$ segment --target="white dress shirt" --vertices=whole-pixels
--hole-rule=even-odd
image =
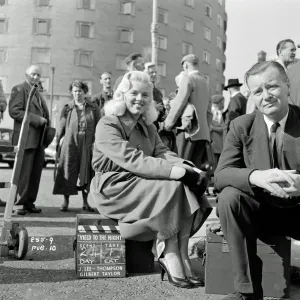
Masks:
[[[268,130],[268,135],[270,139],[271,131],[271,126],[275,123],[269,119],[268,118],[266,115],[263,115],[265,123],[266,123]],[[278,123],[280,124],[280,128],[281,136],[282,136],[284,132],[285,126],[287,119],[289,111],[288,111],[284,118],[280,121]]]

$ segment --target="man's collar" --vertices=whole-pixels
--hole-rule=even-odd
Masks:
[[[189,73],[188,75],[200,73],[199,70],[194,70],[190,72]]]
[[[287,69],[284,63],[278,58],[276,61],[278,64],[279,62],[280,66],[281,64],[287,73]]]
[[[264,120],[267,126],[269,135],[270,135],[271,126],[275,123],[269,119],[266,115],[263,115]],[[280,126],[282,131],[284,131],[286,122],[288,117],[289,111],[289,109],[287,113],[278,123],[280,124]]]
[[[142,129],[143,132],[148,139],[148,129],[144,121],[142,116],[136,121],[128,111],[126,109],[126,111],[123,116],[120,116],[119,119],[122,124],[125,131],[127,137],[129,137],[135,126],[137,126],[138,123]]]
[[[235,91],[237,92],[232,93],[230,97],[233,97],[240,93],[240,91]]]

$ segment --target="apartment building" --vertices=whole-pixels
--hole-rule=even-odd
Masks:
[[[151,61],[151,40],[150,27],[152,20],[152,0],[0,0],[0,79],[8,96],[13,86],[23,81],[26,67],[33,63],[40,65],[43,71],[43,76],[42,80],[45,98],[49,101],[51,89],[51,72],[54,67],[53,96],[53,113],[55,120],[61,108],[69,99],[68,88],[73,79],[80,79],[86,81],[90,89],[90,95],[100,91],[99,76],[103,71],[111,71],[114,79],[125,72],[124,57],[133,52],[139,52],[144,56],[146,61]],[[158,49],[158,65],[159,79],[158,86],[166,95],[176,88],[174,78],[181,70],[180,61],[183,56],[189,53],[194,53],[202,59],[200,70],[210,85],[213,92],[221,92],[225,79],[223,74],[226,64],[225,52],[227,39],[226,37],[227,15],[225,11],[225,0],[158,0],[158,20],[159,24]]]

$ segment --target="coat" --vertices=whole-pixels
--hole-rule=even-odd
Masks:
[[[104,116],[97,125],[94,151],[92,164],[96,174],[91,183],[91,194],[98,211],[103,215],[119,221],[120,231],[123,238],[144,241],[156,239],[165,240],[178,233],[188,218],[195,213],[195,216],[191,234],[195,234],[212,210],[205,196],[197,197],[185,186],[180,181],[170,180],[169,176],[173,165],[182,165],[185,161],[169,150],[161,141],[153,124],[147,126],[141,118],[136,122],[129,113],[125,112],[122,117],[110,116]]]
[[[29,107],[29,111],[30,119],[28,136],[26,145],[26,149],[35,149],[39,146],[41,142],[41,138],[44,130],[44,125],[42,122],[42,118],[46,118],[49,123],[49,111],[46,103],[41,94],[37,90],[33,97]],[[11,95],[9,102],[9,114],[14,121],[14,126],[12,140],[12,145],[17,145],[18,143],[21,126],[24,116],[26,108],[28,98],[31,88],[31,87],[26,81],[21,84],[14,86],[12,90]],[[41,106],[40,106],[38,98],[39,97],[41,102]]]
[[[4,112],[5,111],[7,106],[7,102],[4,94],[3,87],[1,81],[0,82],[0,112]],[[0,119],[1,121],[1,117]]]
[[[100,114],[102,118],[104,115],[104,105],[105,103],[113,98],[113,93],[107,94],[103,89],[102,92],[99,93],[94,95],[91,97],[91,101],[96,104],[99,108],[100,110]]]
[[[84,136],[80,135],[78,129],[78,123],[79,123],[77,111],[75,104],[72,102],[64,106],[61,113],[60,122],[60,126],[57,137],[58,144],[62,137],[64,137],[61,149],[57,171],[53,190],[53,194],[74,195],[78,194],[78,187],[80,179],[87,181],[79,184],[84,188],[89,190],[89,185],[93,174],[91,166],[92,150],[94,139],[96,126],[100,118],[100,113],[98,107],[88,100],[86,100],[85,109],[86,130]]]
[[[210,89],[206,81],[201,75],[199,71],[193,71],[187,76],[183,76],[179,86],[178,92],[176,96],[172,101],[172,105],[169,113],[165,121],[165,127],[172,128],[175,124],[178,119],[181,115],[187,103],[192,104],[195,108],[200,128],[198,132],[190,137],[191,141],[204,140],[210,141],[210,131],[209,126],[211,122],[212,116],[211,110]]]
[[[237,118],[231,123],[230,130],[227,135],[224,146],[215,175],[215,181],[217,188],[221,190],[228,186],[231,186],[251,195],[255,195],[249,182],[249,176],[255,170],[264,170],[271,169],[271,157],[269,149],[269,143],[268,130],[261,112],[257,111]],[[300,170],[300,108],[293,105],[289,105],[289,112],[284,131],[281,159],[283,163],[283,169],[290,170]]]

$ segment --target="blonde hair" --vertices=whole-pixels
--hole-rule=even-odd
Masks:
[[[132,85],[131,82],[136,81],[144,83],[149,86],[149,96],[150,100],[148,106],[145,111],[142,115],[145,122],[148,125],[154,122],[158,118],[158,113],[155,107],[155,103],[153,99],[153,85],[151,81],[149,76],[143,72],[139,71],[132,71],[125,74],[121,82],[115,92],[112,100],[108,101],[104,106],[105,115],[111,115],[120,116],[124,115],[125,111],[126,111],[125,94],[127,92],[131,89]]]

